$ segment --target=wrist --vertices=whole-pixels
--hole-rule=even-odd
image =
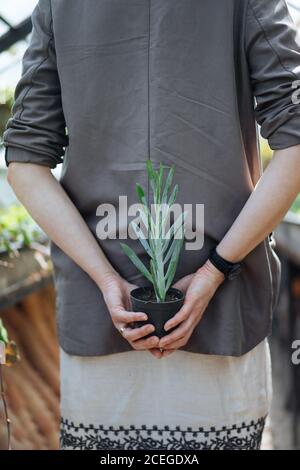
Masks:
[[[204,271],[205,273],[214,284],[219,285],[225,280],[225,275],[219,269],[218,270],[208,258],[205,263],[196,271],[198,272],[201,270],[202,273]]]
[[[116,280],[121,278],[120,277],[120,276],[117,271],[116,271],[111,267],[106,268],[108,269],[101,269],[100,271],[98,266],[97,268],[92,274],[92,278],[99,288],[102,291],[106,290],[111,283]]]
[[[239,275],[243,268],[242,266],[242,262],[238,262],[234,263],[222,257],[219,253],[217,249],[219,247],[213,247],[210,251],[210,252],[208,260],[213,264],[215,268],[224,274],[225,279],[233,280]]]
[[[242,261],[242,260],[241,256],[237,256],[235,252],[234,254],[232,248],[228,254],[228,249],[226,250],[227,249],[223,247],[222,244],[220,244],[216,246],[216,250],[218,254],[229,262],[232,263],[241,263]]]

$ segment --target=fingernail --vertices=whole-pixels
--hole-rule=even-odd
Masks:
[[[170,324],[164,326],[165,331],[168,331],[171,327],[172,329],[172,325],[168,325]]]
[[[140,319],[141,317],[141,320],[147,320],[148,318],[148,316],[146,315],[141,315]]]

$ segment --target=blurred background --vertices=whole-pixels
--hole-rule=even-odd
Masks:
[[[1,364],[1,387],[5,392],[4,401],[0,403],[0,449],[7,449],[8,437],[13,449],[58,449],[59,409],[59,362],[55,318],[55,297],[52,279],[52,268],[49,256],[49,244],[46,236],[36,225],[23,207],[19,205],[6,180],[6,171],[3,146],[0,141],[0,364],[6,352],[5,364]],[[282,262],[281,294],[275,314],[271,348],[273,363],[273,377],[274,393],[272,411],[264,434],[263,449],[268,450],[300,449],[300,366],[293,358],[297,344],[300,350],[300,194],[275,232],[276,250]],[[10,116],[15,87],[21,74],[22,58],[28,44],[31,28],[30,15],[38,0],[2,0],[0,4],[0,137]],[[300,0],[289,0],[288,7],[295,22],[300,30]],[[261,139],[261,152],[265,168],[273,155],[266,141]],[[60,167],[52,172],[59,178]],[[9,415],[10,423],[5,422]]]

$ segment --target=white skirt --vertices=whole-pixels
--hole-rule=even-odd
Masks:
[[[60,348],[61,394],[60,450],[117,449],[204,449],[214,450],[221,449],[259,449],[266,417],[270,409],[272,394],[271,363],[268,340],[266,339],[242,357],[211,356],[179,350],[164,358],[158,360],[147,351],[132,351],[92,357],[70,355]]]

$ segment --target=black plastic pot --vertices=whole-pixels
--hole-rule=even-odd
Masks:
[[[153,289],[150,287],[140,287],[131,291],[131,302],[133,311],[138,312],[142,312],[147,313],[148,319],[144,321],[138,321],[130,323],[132,327],[140,327],[147,323],[152,323],[155,327],[155,331],[144,337],[145,338],[155,335],[160,338],[168,334],[176,328],[175,327],[167,331],[164,330],[164,324],[178,312],[184,303],[184,294],[180,290],[173,288],[169,288],[168,294],[171,294],[174,298],[174,300],[163,302],[159,302],[146,299],[153,297]]]

